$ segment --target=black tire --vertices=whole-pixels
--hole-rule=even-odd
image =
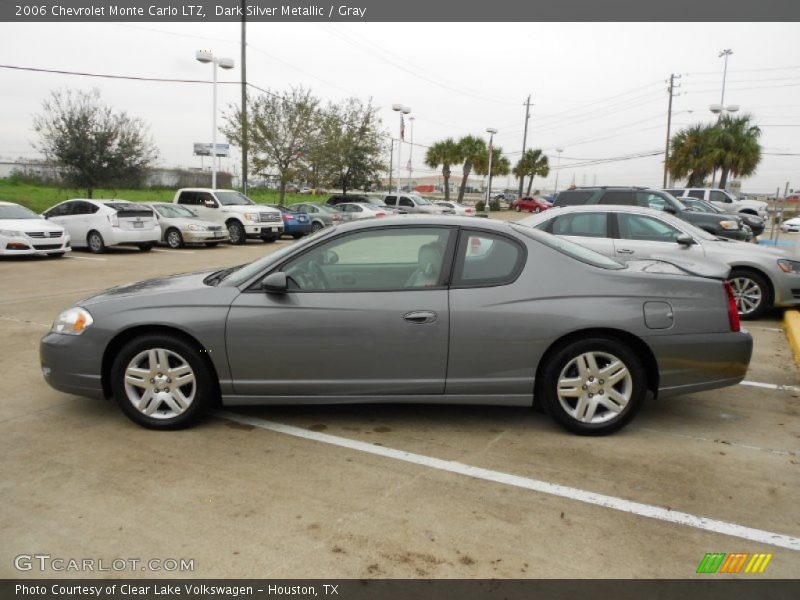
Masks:
[[[536,214],[540,213],[541,211],[540,207],[537,206],[533,211]]]
[[[766,277],[759,273],[748,269],[732,269],[729,280],[733,288],[737,301],[737,308],[739,311],[739,315],[742,320],[753,320],[762,316],[763,314],[772,303],[772,290]],[[746,298],[744,293],[750,289],[752,285],[757,286],[760,297],[754,308],[750,308],[754,299],[751,295]]]
[[[106,248],[104,240],[102,236],[98,231],[92,230],[87,235],[87,244],[88,248],[92,253],[99,254],[105,252]]]
[[[515,211],[517,212],[521,212],[521,207],[518,205],[515,206]]]
[[[167,334],[147,334],[133,339],[123,346],[113,362],[110,372],[110,385],[113,396],[124,413],[136,423],[146,428],[163,430],[180,429],[189,427],[203,417],[218,395],[218,383],[213,379],[212,370],[196,348],[181,337]],[[129,398],[125,384],[125,372],[132,360],[142,353],[151,349],[163,349],[175,354],[191,367],[194,376],[193,391],[194,396],[188,407],[181,413],[173,417],[159,418],[147,415],[140,411]],[[159,402],[156,413],[165,408],[169,408],[166,402]],[[184,390],[189,386],[181,386]]]
[[[261,238],[262,242],[269,244],[274,243],[278,238],[278,236],[266,236]]]
[[[65,253],[66,252],[59,252],[55,253],[50,253],[46,256],[49,258],[60,258],[64,257]]]
[[[306,234],[300,233],[294,233],[296,234],[292,234],[292,238],[296,240],[298,240],[302,238]]]
[[[208,247],[212,248],[218,246],[219,244],[219,242],[205,242],[205,246]]]
[[[156,243],[152,242],[146,242],[148,243],[143,243],[137,244],[138,249],[143,252],[148,252],[152,250]]]
[[[593,436],[606,435],[617,431],[629,423],[641,407],[647,391],[646,372],[636,354],[625,344],[611,337],[593,337],[566,343],[551,354],[541,372],[542,380],[538,390],[544,408],[556,422],[569,431],[581,435]],[[563,371],[568,378],[580,379],[575,360],[588,353],[594,353],[599,371],[587,376],[594,377],[592,381],[585,380],[582,389],[574,388],[583,397],[574,399],[574,405],[569,397],[564,399],[565,408],[558,394],[558,383]],[[594,397],[607,399],[611,397],[608,391],[609,385],[619,394],[628,395],[627,403],[617,414],[602,406],[597,408],[597,422],[584,422],[566,410],[578,411],[580,401],[591,402],[589,398]],[[618,359],[627,370],[627,375],[621,382],[609,384],[600,377],[604,366],[608,366],[611,362],[604,362],[609,356]]]
[[[230,244],[235,245],[242,245],[246,243],[246,233],[243,225],[239,221],[232,220],[227,223],[227,227],[230,239]]]
[[[313,222],[312,225],[312,233],[315,233],[324,228],[324,224],[323,224],[319,222]]]
[[[181,232],[175,228],[171,228],[167,230],[165,236],[165,240],[169,248],[176,249],[184,248],[185,244]]]

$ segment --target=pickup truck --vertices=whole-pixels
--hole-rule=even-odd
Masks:
[[[767,218],[767,210],[768,206],[766,202],[754,200],[738,199],[731,193],[726,190],[711,188],[688,188],[684,189],[670,189],[664,190],[680,200],[683,197],[695,198],[709,202],[727,213],[741,213],[755,215],[763,219]]]
[[[231,244],[240,245],[246,243],[247,238],[259,238],[266,243],[273,243],[283,235],[284,227],[281,212],[274,208],[257,204],[240,192],[232,190],[201,188],[183,188],[176,192],[173,202],[188,207],[201,218],[225,226],[228,231]]]

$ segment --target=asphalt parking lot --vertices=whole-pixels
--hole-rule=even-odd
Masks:
[[[110,572],[106,576],[262,577],[267,578],[321,577],[690,578],[707,552],[771,553],[773,557],[762,577],[800,577],[800,379],[780,325],[780,311],[746,325],[755,338],[755,353],[745,385],[647,403],[632,425],[614,436],[596,439],[569,436],[541,413],[517,408],[433,406],[339,406],[230,409],[185,432],[153,432],[134,425],[113,404],[58,393],[45,385],[39,369],[38,342],[60,310],[100,289],[144,278],[243,263],[290,243],[285,240],[271,246],[251,241],[246,246],[153,251],[113,250],[102,256],[79,252],[60,260],[0,261],[0,372],[0,504],[0,577],[80,576],[84,573],[19,571],[13,566],[16,555],[42,553],[67,559],[193,559],[193,572]]]

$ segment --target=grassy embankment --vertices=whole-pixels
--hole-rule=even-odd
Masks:
[[[35,212],[40,213],[62,201],[73,198],[86,198],[86,190],[67,189],[55,186],[36,185],[0,179],[0,201],[13,202],[27,207]],[[153,201],[172,202],[176,190],[171,188],[162,188],[158,189],[100,189],[94,190],[94,199],[123,199],[133,201]],[[262,189],[251,189],[249,195],[256,203],[277,204],[279,196],[277,191]],[[299,202],[318,201],[325,201],[329,195],[312,196],[286,193],[285,200],[287,205]]]

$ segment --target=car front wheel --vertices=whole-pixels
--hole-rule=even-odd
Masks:
[[[184,241],[182,235],[179,230],[175,229],[170,229],[167,233],[166,237],[166,241],[168,246],[173,249],[178,249],[184,247]]]
[[[633,418],[643,402],[646,392],[646,374],[640,361],[628,346],[612,338],[596,337],[569,343],[557,350],[544,366],[542,373],[543,380],[539,389],[543,397],[543,405],[552,417],[567,430],[582,435],[603,435],[612,433],[622,428]]]
[[[771,302],[771,290],[765,278],[760,274],[747,270],[735,269],[731,271],[730,280],[739,314],[743,320],[751,320],[760,317],[765,311]]]
[[[99,232],[95,231],[91,231],[87,237],[87,243],[89,250],[93,253],[103,253],[105,250],[105,244],[104,240],[102,236]]]
[[[230,243],[233,245],[242,245],[246,243],[246,233],[242,224],[236,221],[231,221],[227,224],[227,228],[229,233]]]
[[[138,424],[151,429],[176,429],[188,427],[204,415],[210,405],[217,387],[210,374],[211,370],[197,350],[185,340],[176,336],[154,334],[140,336],[127,343],[118,354],[111,368],[110,381],[114,398],[128,417]]]

